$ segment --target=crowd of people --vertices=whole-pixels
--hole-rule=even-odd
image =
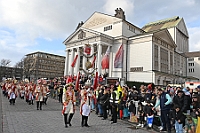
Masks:
[[[39,79],[37,82],[37,84],[33,82],[29,82],[28,80],[24,81],[20,81],[20,82],[14,79],[8,79],[1,83],[1,85],[2,91],[4,96],[7,97],[10,104],[11,105],[15,105],[16,98],[19,97],[20,99],[24,99],[29,105],[34,105],[34,102],[36,102],[37,108],[37,110],[42,110],[42,105],[47,103],[48,96],[50,91],[46,80]]]
[[[134,86],[130,87],[127,85],[122,85],[118,82],[109,84],[100,84],[95,88],[94,88],[92,79],[89,76],[88,78],[82,77],[79,81],[79,85],[75,86],[76,80],[62,81],[57,80],[57,79],[53,81],[53,84],[48,84],[43,80],[38,80],[36,84],[29,82],[22,82],[20,83],[8,81],[2,84],[2,88],[4,96],[8,97],[10,104],[13,105],[15,104],[15,100],[18,96],[22,99],[26,99],[26,102],[31,105],[36,101],[37,105],[37,110],[42,110],[42,105],[45,104],[49,93],[51,88],[53,90],[53,94],[58,96],[58,101],[63,104],[62,112],[64,119],[65,127],[72,126],[71,121],[75,112],[75,106],[78,105],[80,106],[80,113],[82,117],[81,124],[82,127],[89,127],[88,122],[88,118],[91,112],[95,112],[98,116],[98,117],[102,117],[102,120],[111,120],[111,124],[117,123],[117,119],[129,119],[136,118],[134,122],[138,123],[137,126],[144,128],[151,129],[155,125],[160,127],[160,131],[166,131],[170,133],[173,127],[177,133],[183,133],[184,131],[190,133],[195,133],[197,129],[198,121],[197,121],[200,116],[200,86],[198,86],[194,89],[190,89],[189,87],[174,87],[170,86],[162,87],[153,85],[155,84],[150,84],[146,86],[142,85],[139,87]]]

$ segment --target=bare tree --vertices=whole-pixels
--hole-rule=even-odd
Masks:
[[[8,59],[2,59],[0,63],[0,66],[10,66],[8,65],[12,62]]]
[[[23,58],[18,62],[16,63],[14,67],[17,68],[24,68],[24,58]]]

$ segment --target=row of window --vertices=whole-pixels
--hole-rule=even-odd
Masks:
[[[135,33],[135,28],[132,26],[128,25],[128,30],[129,30]],[[104,31],[112,30],[112,25],[109,26],[105,27],[104,26]]]
[[[65,63],[56,61],[44,60],[39,60],[40,63],[50,64],[61,65],[65,65],[63,64]]]
[[[194,73],[194,68],[190,68],[192,69],[189,69],[189,73]]]
[[[112,30],[112,25],[109,26],[105,27],[104,26],[104,31]]]
[[[62,68],[58,67],[48,66],[41,65],[37,67],[39,67],[39,69],[52,70],[60,70]],[[64,66],[64,65],[63,64],[63,66]]]
[[[65,57],[52,56],[53,55],[41,54],[43,53],[39,54],[41,53],[38,53],[34,54],[28,56],[30,57],[40,57],[45,58],[58,59],[63,59]]]
[[[194,63],[188,63],[188,66],[194,66]]]

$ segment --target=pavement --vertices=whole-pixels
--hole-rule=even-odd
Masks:
[[[2,116],[2,120],[1,118],[0,121],[3,124],[0,128],[0,133],[13,133],[61,133],[65,132],[74,133],[158,133],[154,130],[139,129],[135,129],[135,124],[133,124],[123,120],[118,120],[117,124],[113,124],[108,120],[101,120],[101,117],[99,117],[94,113],[96,112],[91,112],[88,123],[91,127],[81,127],[81,116],[79,112],[79,108],[77,106],[76,112],[72,120],[72,126],[67,128],[64,127],[64,122],[62,114],[61,115],[62,105],[57,100],[50,98],[48,99],[47,104],[48,105],[43,105],[43,109],[41,110],[36,110],[36,104],[32,105],[28,105],[25,101],[19,98],[16,99],[16,104],[14,105],[10,105],[8,99],[4,97],[2,93],[0,93],[0,112]]]

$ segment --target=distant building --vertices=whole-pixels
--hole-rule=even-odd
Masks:
[[[63,42],[66,46],[65,74],[77,74],[81,67],[81,72],[81,73],[85,73],[87,71],[82,71],[85,69],[85,65],[86,60],[84,55],[82,51],[86,48],[86,44],[90,44],[92,53],[97,51],[94,70],[98,72],[99,75],[108,72],[109,77],[113,77],[124,78],[128,81],[147,82],[151,82],[157,85],[166,85],[171,83],[178,84],[184,84],[188,77],[187,76],[186,65],[187,67],[187,59],[182,53],[189,52],[189,45],[188,41],[189,37],[188,33],[187,28],[183,19],[177,16],[170,18],[149,23],[140,28],[131,23],[127,21],[123,10],[117,7],[115,16],[108,15],[103,13],[95,12],[83,23],[82,21],[73,33]],[[108,70],[102,70],[101,62],[104,55],[108,47],[110,47],[109,66]],[[118,51],[121,45],[123,44],[123,49],[121,53],[123,54],[123,59],[117,62],[121,64],[117,67],[114,65],[117,57],[120,57],[115,54],[120,55]],[[76,54],[78,57],[75,67],[70,67],[75,58]]]
[[[195,77],[187,81],[196,81],[200,79],[200,51],[196,51],[194,52],[187,52],[183,54],[187,57],[187,75],[190,77]]]
[[[3,79],[12,78],[16,78],[14,79],[21,80],[23,77],[23,68],[8,67],[6,66],[0,66],[0,81]]]
[[[63,77],[64,75],[65,57],[63,56],[56,55],[48,53],[40,52],[35,52],[33,53],[27,54],[24,60],[24,74],[25,78],[29,78],[31,80],[35,80],[39,78],[54,79],[52,78],[59,77]]]

